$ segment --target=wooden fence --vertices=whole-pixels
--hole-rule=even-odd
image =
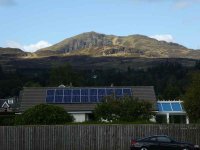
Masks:
[[[130,145],[130,141],[131,137],[136,138],[152,135],[168,135],[174,137],[175,140],[191,142],[196,144],[200,144],[200,125],[55,125],[53,126],[4,126],[0,127],[0,150],[128,150]]]

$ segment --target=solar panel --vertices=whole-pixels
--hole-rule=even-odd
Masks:
[[[65,103],[71,103],[71,96],[64,96],[63,101]]]
[[[73,89],[73,93],[72,91],[73,95],[80,96],[80,89]]]
[[[115,95],[118,96],[122,96],[123,94],[123,93],[122,89],[115,89]]]
[[[97,95],[97,89],[90,89],[90,95]]]
[[[107,96],[110,96],[114,94],[114,90],[110,88],[106,89],[106,92]]]
[[[125,89],[124,87],[123,91],[123,95],[126,96],[131,96],[132,95],[131,88],[127,88]]]
[[[182,111],[181,104],[177,102],[178,103],[171,103],[171,104],[173,111]]]
[[[55,90],[47,90],[47,96],[52,95],[54,95]]]
[[[55,95],[63,95],[63,90],[59,90],[57,89],[55,93]]]
[[[85,95],[86,96],[87,95],[88,97],[88,89],[81,89],[81,95]]]
[[[98,89],[98,95],[104,95],[105,97],[106,93],[106,90],[104,89]]]
[[[161,103],[157,103],[158,111],[163,111],[162,106],[162,104]]]
[[[71,89],[66,89],[68,90],[64,90],[64,95],[71,95],[72,91]]]
[[[84,103],[88,103],[89,101],[89,100],[88,96],[81,96],[81,102]]]
[[[97,97],[98,96],[90,96],[90,102],[95,103],[93,102],[98,102]]]
[[[104,97],[114,95],[116,99],[119,99],[126,95],[130,96],[132,95],[132,91],[131,88],[87,88],[78,89],[80,88],[58,88],[56,89],[48,89],[46,93],[46,102],[49,103],[91,103],[89,102],[94,103],[102,102],[104,98]],[[175,107],[176,110],[177,108],[177,106],[173,106]]]
[[[61,96],[55,96],[55,103],[62,103],[63,99],[63,95]]]
[[[168,101],[170,102],[158,102],[157,105],[158,111],[172,111],[170,112],[177,111],[184,111],[183,106],[182,107],[181,102],[174,102],[170,101],[172,102]]]
[[[162,103],[162,110],[165,111],[172,111],[172,109],[170,103]]]
[[[78,96],[74,95],[73,97],[72,95],[72,103],[80,103],[80,96]]]

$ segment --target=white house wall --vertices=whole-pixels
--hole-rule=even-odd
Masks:
[[[78,113],[72,114],[74,113],[70,114],[73,116],[75,120],[73,121],[76,122],[82,122],[86,121],[86,114],[84,113]]]

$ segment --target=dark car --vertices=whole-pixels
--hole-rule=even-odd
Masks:
[[[174,140],[168,136],[163,136],[165,135],[158,136],[158,135],[156,136],[152,136],[136,140],[132,139],[130,149],[133,150],[199,150],[199,146],[197,145],[192,144],[188,143],[180,142]]]

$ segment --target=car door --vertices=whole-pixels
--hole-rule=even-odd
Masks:
[[[158,137],[157,138],[157,139],[159,143],[159,149],[162,150],[178,150],[178,147],[176,143],[168,137],[164,136],[160,136]]]
[[[157,138],[155,137],[150,137],[148,138],[144,140],[143,140],[145,148],[146,147],[150,150],[159,150],[159,143],[157,142]]]

